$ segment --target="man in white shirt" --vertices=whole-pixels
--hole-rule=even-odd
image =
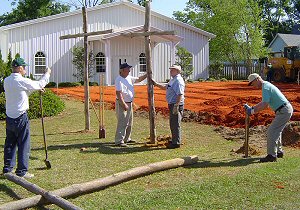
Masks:
[[[129,75],[131,66],[126,63],[122,63],[120,67],[119,74],[115,81],[116,97],[117,95],[116,102],[116,113],[118,122],[115,137],[115,146],[127,147],[127,143],[134,143],[134,141],[130,139],[132,129],[133,119],[133,105],[132,107],[134,96],[134,88],[133,84],[138,83],[147,78],[147,74],[143,75],[139,77],[133,77]]]
[[[43,91],[43,89],[49,81],[51,70],[50,68],[46,68],[46,72],[39,81],[34,81],[28,78],[25,78],[26,72],[25,67],[28,66],[25,62],[23,58],[17,58],[12,61],[12,73],[4,81],[4,86],[6,102],[6,136],[4,148],[4,162],[3,173],[7,173],[11,172],[16,164],[16,151],[18,147],[17,157],[18,155],[17,167],[15,172],[18,176],[26,178],[33,178],[33,174],[28,173],[29,158],[30,148],[30,127],[27,112],[29,108],[29,95],[34,91],[38,90]]]

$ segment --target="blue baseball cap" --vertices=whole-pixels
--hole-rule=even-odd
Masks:
[[[126,63],[124,63],[120,65],[120,69],[131,68],[132,66]]]

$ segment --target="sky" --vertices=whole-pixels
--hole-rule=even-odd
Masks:
[[[165,15],[169,17],[172,17],[173,11],[182,11],[185,7],[187,1],[188,3],[188,0],[152,0],[151,6],[151,10],[152,10],[161,14]],[[0,15],[1,15],[12,10],[11,3],[11,1],[9,0],[1,0]],[[59,1],[61,2],[65,2],[68,0],[63,0],[65,1]]]

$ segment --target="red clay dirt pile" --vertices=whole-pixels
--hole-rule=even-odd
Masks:
[[[261,91],[262,90],[247,86],[248,82],[198,82],[187,84],[185,92],[185,108],[184,121],[193,121],[205,124],[235,128],[245,128],[245,112],[243,106],[246,103],[251,106],[261,101]],[[295,83],[276,83],[275,85],[281,90],[291,103],[294,109],[294,113],[291,120],[294,121],[300,121],[300,86]],[[147,85],[135,85],[135,98],[134,103],[138,110],[148,112]],[[268,126],[274,117],[274,113],[270,108],[258,114],[251,116],[250,127],[261,125]],[[155,108],[157,113],[167,116],[168,112],[167,104],[165,98],[165,91],[154,87]],[[59,95],[68,95],[83,101],[84,99],[84,90],[82,86],[81,87],[63,88],[53,89],[53,91]],[[109,87],[105,87],[104,100],[109,107],[114,108],[115,100],[115,90],[113,85]],[[92,101],[99,102],[99,87],[95,86],[90,87],[90,94]]]

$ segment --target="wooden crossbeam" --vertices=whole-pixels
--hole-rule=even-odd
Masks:
[[[60,36],[60,40],[73,38],[77,38],[87,36],[101,35],[103,34],[112,33],[113,31],[113,29],[109,29],[109,30],[98,31],[86,33],[71,34],[67,35]]]
[[[121,34],[124,36],[131,37],[131,38],[139,36],[144,36],[159,35],[175,35],[175,31],[151,31],[147,32],[134,32],[126,34]]]

